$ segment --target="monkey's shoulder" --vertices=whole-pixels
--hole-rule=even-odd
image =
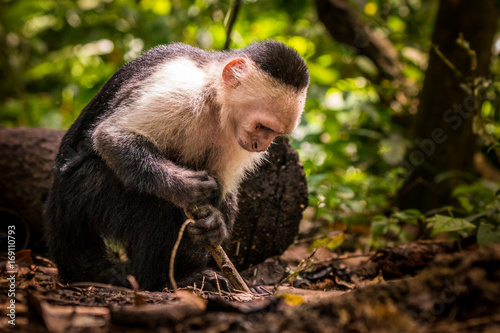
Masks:
[[[215,53],[203,50],[186,44],[178,43],[173,43],[169,44],[159,45],[146,52],[136,59],[124,66],[124,68],[128,67],[144,69],[145,68],[155,67],[158,65],[181,58],[183,59],[187,59],[201,65],[205,64],[210,61],[215,57]]]

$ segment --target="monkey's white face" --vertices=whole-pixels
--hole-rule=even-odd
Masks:
[[[223,78],[225,86],[225,100],[230,106],[226,113],[230,117],[236,141],[244,149],[250,152],[261,152],[266,151],[270,144],[277,136],[290,133],[297,125],[305,104],[306,90],[298,92],[287,86],[275,80],[257,69],[246,59],[238,58],[227,64],[223,72]]]
[[[275,117],[270,114],[255,112],[246,115],[246,118],[243,114],[241,120],[236,123],[240,125],[236,129],[236,134],[239,145],[244,149],[251,152],[259,152],[266,151],[270,144],[278,135],[285,134],[285,126]]]
[[[262,99],[250,99],[243,103],[239,103],[233,104],[233,121],[234,131],[238,144],[244,149],[250,152],[261,152],[266,151],[271,143],[277,136],[291,133],[298,124],[304,106],[305,94],[298,95],[294,93],[287,94],[287,91],[281,90],[279,96],[266,96]]]

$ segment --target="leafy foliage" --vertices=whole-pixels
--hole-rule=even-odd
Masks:
[[[476,228],[476,226],[465,219],[459,218],[455,218],[438,214],[435,216],[432,234],[433,235],[443,232],[462,231],[469,231]]]
[[[500,243],[500,225],[495,226],[487,223],[481,223],[479,226],[477,236],[477,241],[480,246],[485,246],[492,243]]]
[[[317,18],[313,1],[265,1],[245,0],[242,6],[232,34],[232,47],[239,48],[256,41],[272,38],[294,47],[307,61],[311,74],[311,83],[305,113],[301,123],[292,136],[294,146],[300,153],[308,179],[314,216],[318,220],[346,225],[371,224],[371,233],[374,238],[395,234],[400,242],[421,236],[422,226],[426,224],[424,213],[412,210],[399,211],[392,200],[403,183],[400,168],[406,153],[413,145],[406,137],[408,115],[416,111],[415,99],[422,85],[437,2],[417,0],[370,0],[350,3],[353,10],[361,15],[364,22],[379,35],[388,38],[395,46],[402,65],[404,86],[397,80],[374,80],[378,70],[370,60],[342,44],[333,41]],[[226,20],[232,4],[230,0],[196,0],[187,2],[175,0],[18,0],[0,2],[0,69],[3,79],[0,83],[0,123],[9,126],[38,126],[66,129],[103,84],[119,67],[155,45],[173,42],[182,42],[208,49],[222,49],[226,39]],[[482,183],[469,181],[469,185],[457,188],[455,192],[461,216],[485,213],[495,199],[494,190]],[[500,99],[490,98],[484,103],[476,124],[476,131],[491,149],[487,153],[494,158],[498,148]],[[472,230],[469,220],[438,216],[434,223],[434,232]],[[477,232],[481,245],[499,239],[485,235],[498,233],[498,222],[490,215],[483,216]],[[498,95],[500,84],[489,79],[476,82],[474,89],[490,96]],[[492,61],[492,73],[500,73],[500,57]],[[409,231],[407,226],[412,226],[420,232]]]
[[[453,208],[456,212],[466,216],[462,218],[456,218],[452,216],[435,215],[432,225],[432,235],[443,233],[447,233],[457,240],[461,237],[467,237],[475,234],[477,242],[480,246],[484,246],[490,243],[500,243],[500,196],[489,188],[476,182],[475,184],[458,186],[454,191],[453,196],[457,197],[462,208]]]
[[[321,247],[330,249],[332,252],[341,246],[345,239],[345,235],[342,233],[335,235],[331,237],[325,237],[314,240],[308,248],[308,251],[312,251],[316,248],[321,248]]]
[[[415,232],[413,236],[404,229],[407,224],[418,226],[424,222],[425,216],[419,211],[415,209],[409,209],[407,210],[394,212],[388,217],[384,215],[379,215],[375,216],[372,222],[370,230],[372,237],[376,238],[382,236],[386,237],[391,234],[395,236],[399,242],[407,242],[414,239],[419,234]]]

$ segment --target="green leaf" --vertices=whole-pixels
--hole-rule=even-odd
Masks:
[[[490,153],[491,150],[496,149],[500,149],[500,142],[496,142],[494,143],[488,148],[487,153]]]
[[[388,218],[382,215],[377,215],[372,222],[371,226],[370,231],[373,237],[376,237],[390,233],[393,233],[397,235],[400,234],[402,229],[400,225],[398,225],[398,220],[394,218]]]
[[[477,241],[479,246],[483,246],[494,243],[500,243],[500,227],[496,227],[493,225],[485,223],[481,223],[479,226],[477,234]]]
[[[372,60],[365,56],[361,55],[360,55],[355,58],[355,63],[360,71],[368,76],[373,77],[377,77],[377,76],[379,72],[378,68],[376,67]]]
[[[326,237],[315,240],[308,248],[309,252],[313,250],[314,248],[318,248],[322,247],[327,248],[332,251],[338,248],[344,242],[345,238],[344,234],[342,233],[341,233],[330,238]]]
[[[384,234],[387,232],[389,223],[389,219],[386,217],[382,215],[378,215],[377,217],[376,215],[371,225],[370,232],[374,237]]]
[[[445,232],[458,231],[469,231],[477,227],[468,221],[464,219],[451,217],[437,214],[434,219],[433,230],[431,236],[433,236],[439,233]]]
[[[419,211],[420,210],[414,209],[408,209],[403,211],[392,213],[392,217],[396,218],[404,222],[414,224],[418,224],[418,220],[423,220],[426,216]]]
[[[461,205],[466,211],[467,213],[471,213],[473,211],[474,207],[471,203],[469,199],[467,197],[463,196],[459,196],[458,199]]]
[[[325,85],[330,85],[334,82],[339,78],[339,74],[337,71],[330,68],[326,68],[313,63],[309,63],[308,66],[311,76],[311,78],[318,82],[319,83]]]

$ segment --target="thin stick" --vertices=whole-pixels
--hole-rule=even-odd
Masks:
[[[215,246],[208,246],[208,248],[219,267],[226,278],[228,279],[235,289],[247,292],[251,292],[245,282],[242,278],[233,264],[221,246],[220,244]]]
[[[221,291],[218,279],[217,273],[215,272],[214,271],[214,276],[215,278],[218,291],[220,297],[222,297]]]
[[[458,77],[463,77],[463,73],[455,67],[455,66],[440,50],[438,45],[431,43],[431,45],[433,49],[438,56],[455,74]]]
[[[177,240],[176,241],[172,250],[170,261],[169,274],[170,281],[175,292],[177,289],[177,285],[174,276],[174,267],[175,259],[179,245],[182,239],[184,231],[187,225],[191,223],[195,223],[193,219],[189,218],[184,222],[179,231]]]
[[[202,280],[202,284],[200,290],[203,291],[205,282],[205,276],[203,276]]]
[[[227,255],[220,244],[215,246],[208,246],[208,249],[224,275],[228,279],[235,289],[251,293],[250,289],[248,287]],[[187,217],[191,220],[193,220],[193,216],[185,209],[185,213]],[[171,265],[172,268],[172,262]]]
[[[128,275],[127,278],[128,281],[134,291],[134,306],[141,306],[146,304],[146,300],[145,302],[143,295],[139,291],[139,285],[135,277],[131,275]]]

